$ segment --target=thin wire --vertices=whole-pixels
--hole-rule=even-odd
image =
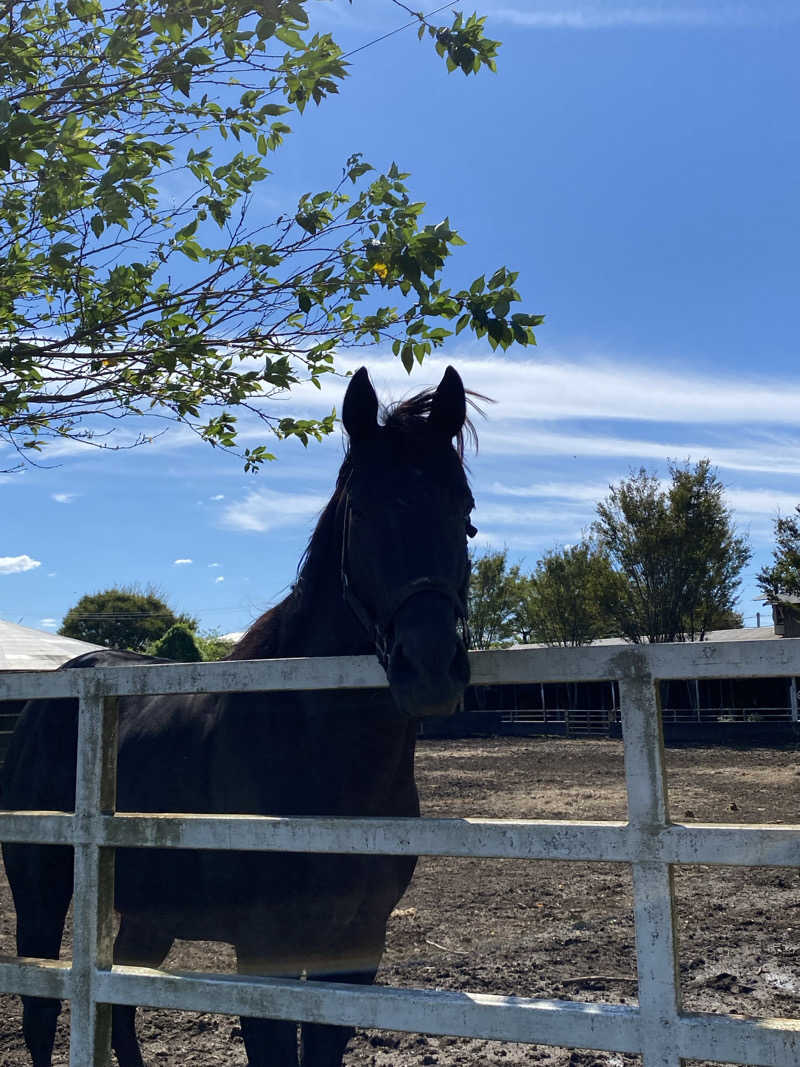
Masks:
[[[420,20],[416,18],[401,26],[378,37],[342,55],[342,59],[349,57],[387,39],[392,36],[410,27],[420,25]],[[449,2],[423,15],[422,18],[425,21],[431,17],[446,9],[452,9],[459,0],[449,0]]]
[[[73,616],[73,618],[82,619],[125,620],[129,619],[167,617],[175,615],[175,613],[170,611],[164,611],[162,612],[147,612],[113,613],[100,612],[94,613],[81,613]],[[193,609],[204,613],[232,611],[240,610],[240,606],[232,606],[228,607],[219,607],[213,608]]]

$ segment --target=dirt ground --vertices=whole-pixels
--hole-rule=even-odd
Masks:
[[[391,919],[380,984],[635,1004],[635,954],[630,871],[625,865],[429,858],[421,860],[411,887]],[[793,869],[686,866],[676,870],[682,994],[687,1009],[765,1016],[800,1017],[800,873]],[[626,808],[621,744],[613,740],[499,739],[421,742],[418,751],[418,778],[424,814],[440,816],[625,819]],[[800,823],[800,749],[669,748],[667,753],[672,817],[703,822]],[[346,1052],[345,1067],[442,1067],[529,1064],[551,1067],[635,1064],[637,1056],[368,1031],[358,1033]],[[141,1010],[138,1027],[146,1063],[162,1067],[247,1063],[237,1020],[217,1015]],[[227,946],[178,943],[165,965],[180,969],[233,970],[233,954]],[[27,1065],[16,998],[0,997],[0,1067]],[[6,882],[0,875],[0,953],[13,954],[13,911]],[[67,1063],[68,1012],[65,1007],[60,1024],[56,1063]]]

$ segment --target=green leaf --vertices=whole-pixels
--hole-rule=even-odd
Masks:
[[[275,31],[276,38],[291,48],[301,51],[304,47],[304,43],[297,31],[287,26],[279,26]]]
[[[63,258],[77,251],[77,246],[71,244],[67,242],[55,242],[50,248],[50,257]]]
[[[198,227],[198,222],[196,218],[176,233],[176,240],[182,241],[194,235]]]
[[[83,151],[68,151],[68,157],[70,164],[85,168],[99,168],[100,165],[95,157],[91,153]]]

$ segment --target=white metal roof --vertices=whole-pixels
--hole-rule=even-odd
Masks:
[[[247,631],[243,630],[244,631],[235,631],[221,635],[221,640],[228,642],[238,643]]]
[[[34,629],[0,619],[0,671],[55,669],[70,659],[83,653],[97,650],[103,647],[48,632]]]

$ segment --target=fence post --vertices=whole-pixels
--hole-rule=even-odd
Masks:
[[[639,1005],[642,1023],[642,1051],[644,1067],[680,1067],[681,1061],[677,1051],[677,1028],[680,999],[671,866],[663,862],[636,861],[632,864],[637,957]],[[656,835],[668,822],[667,789],[664,763],[659,686],[653,679],[643,656],[632,649],[629,654],[634,671],[619,679],[629,823],[643,836]]]
[[[790,708],[791,720],[794,725],[797,726],[799,720],[798,711],[797,677],[793,675],[790,680]]]
[[[95,995],[95,974],[97,969],[111,969],[113,953],[114,848],[100,847],[101,815],[114,812],[116,797],[117,733],[117,699],[104,697],[94,678],[86,677],[79,703],[75,815],[76,833],[74,853],[73,944],[70,1048],[70,1067],[106,1067],[111,1057],[111,1005],[97,1003]]]

